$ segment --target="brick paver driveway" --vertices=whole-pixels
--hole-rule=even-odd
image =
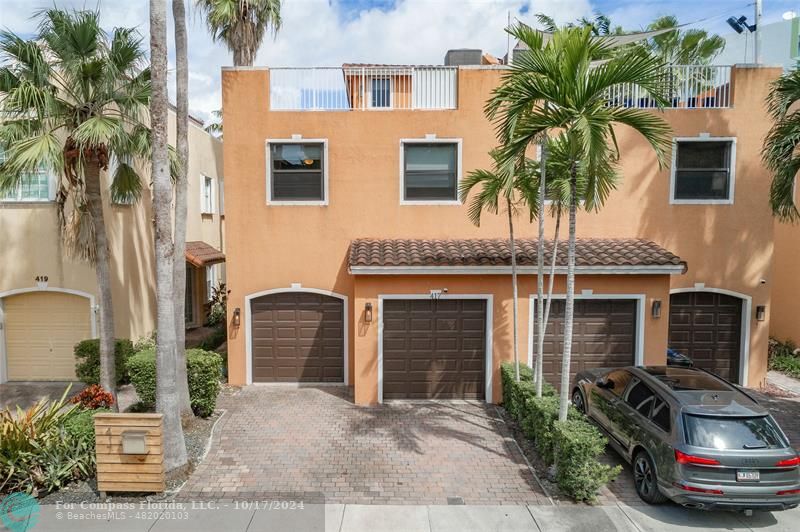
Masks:
[[[180,498],[204,498],[227,499],[250,497],[258,500],[279,494],[320,494],[327,502],[373,504],[447,504],[462,501],[466,504],[530,504],[547,503],[545,498],[507,428],[492,406],[468,402],[391,403],[376,407],[357,407],[345,396],[346,389],[338,387],[300,388],[249,386],[233,395],[221,396],[219,407],[228,410],[216,429],[211,450],[181,490]]]

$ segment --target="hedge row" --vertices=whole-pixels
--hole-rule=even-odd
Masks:
[[[513,364],[506,363],[501,366],[504,408],[518,422],[525,436],[533,441],[542,460],[548,464],[556,466],[556,480],[561,490],[576,500],[594,500],[600,488],[618,475],[621,470],[620,466],[612,467],[599,463],[596,458],[604,452],[607,440],[586,417],[571,406],[568,410],[568,419],[564,422],[558,422],[559,400],[553,387],[547,383],[543,388],[543,396],[537,399],[530,367],[520,364],[520,381],[516,382]]]
[[[74,348],[74,354],[76,358],[76,375],[79,380],[88,385],[100,384],[100,368],[99,339],[89,339],[77,343]],[[133,343],[127,339],[117,339],[115,342],[115,364],[116,382],[117,386],[128,383],[128,375],[126,369],[126,362],[134,353]]]
[[[221,388],[220,380],[222,369],[222,359],[218,354],[200,349],[186,349],[190,403],[195,414],[202,417],[207,417],[213,413],[216,404],[216,400]],[[136,354],[127,361],[127,370],[131,377],[131,381],[141,402],[147,407],[154,406],[156,398],[156,365],[155,350],[147,349]]]

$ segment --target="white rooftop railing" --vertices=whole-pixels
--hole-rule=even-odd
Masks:
[[[457,108],[457,67],[423,66],[344,66],[346,67],[270,68],[270,109],[290,111],[405,110],[447,110]]]
[[[731,106],[731,66],[678,65],[665,67],[664,81],[666,85],[668,102],[665,107],[670,109],[727,108]],[[630,84],[622,84],[611,88],[608,99],[611,105],[618,105],[635,108],[649,108],[656,107],[656,103],[650,95],[638,86]]]

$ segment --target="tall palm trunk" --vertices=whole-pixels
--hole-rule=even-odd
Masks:
[[[563,353],[561,373],[561,381],[559,411],[559,421],[566,421],[568,410],[572,341],[574,314],[575,268],[577,196],[576,169],[574,163],[571,170],[570,183],[569,230],[567,284],[563,346]]]
[[[538,204],[538,230],[537,253],[537,309],[536,313],[537,321],[537,358],[534,369],[534,380],[537,392],[537,396],[541,397],[542,383],[541,365],[540,362],[543,356],[544,319],[544,301],[543,297],[544,285],[544,238],[545,232],[544,209],[546,190],[546,141],[543,141],[541,146],[540,175],[540,182]]]
[[[249,50],[241,46],[234,48],[233,52],[233,56],[234,66],[252,66],[254,59],[253,54],[251,54]]]
[[[188,123],[188,67],[185,10],[184,0],[172,0],[172,6],[175,28],[176,62],[176,150],[180,168],[175,183],[174,251],[173,264],[174,303],[176,339],[176,375],[179,399],[179,405],[182,415],[192,415],[189,393],[185,344],[185,311],[186,265],[185,257],[187,221]]]
[[[554,233],[552,257],[549,275],[549,280],[546,298],[546,303],[543,320],[542,331],[539,337],[539,342],[541,347],[540,353],[543,353],[543,348],[544,336],[548,322],[553,298],[553,291],[559,239],[559,235],[561,219],[561,214],[559,210],[556,219],[556,223]],[[536,364],[536,371],[541,380],[537,382],[536,391],[537,398],[542,396],[543,378],[543,354],[540,354]]]
[[[116,381],[115,336],[111,285],[110,254],[103,211],[100,178],[100,164],[96,154],[88,159],[84,166],[84,175],[88,210],[92,218],[95,240],[95,270],[98,288],[99,302],[99,332],[100,385],[115,396],[114,406],[116,410]]]
[[[188,462],[181,420],[176,379],[176,348],[175,317],[173,301],[173,267],[174,249],[171,232],[172,219],[170,209],[172,191],[167,146],[167,80],[166,7],[165,0],[150,0],[150,28],[151,72],[152,94],[150,108],[152,134],[152,169],[155,230],[157,316],[156,375],[156,410],[163,414],[164,449],[164,463],[167,471],[183,466]]]
[[[520,382],[520,373],[518,347],[518,320],[517,316],[518,312],[518,288],[517,277],[516,258],[515,241],[513,223],[512,203],[510,198],[506,198],[507,202],[508,217],[510,241],[512,280],[513,302],[513,350],[515,370],[515,381]]]

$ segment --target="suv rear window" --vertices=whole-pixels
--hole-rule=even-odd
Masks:
[[[716,449],[747,449],[770,448],[781,448],[789,446],[775,423],[769,416],[740,418],[732,417],[711,417],[691,415],[684,415],[687,443],[693,446]]]

